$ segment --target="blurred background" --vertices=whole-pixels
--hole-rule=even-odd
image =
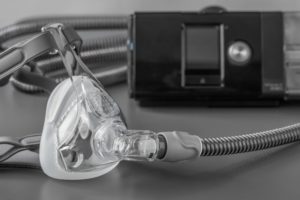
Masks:
[[[266,10],[289,11],[293,11],[300,10],[300,0],[87,0],[83,1],[75,0],[50,0],[46,1],[36,0],[28,0],[24,1],[16,0],[1,0],[0,13],[0,27],[10,24],[20,19],[38,15],[90,15],[113,14],[129,14],[138,11],[196,11],[208,5],[220,5],[225,7],[229,10],[250,10],[261,11]]]

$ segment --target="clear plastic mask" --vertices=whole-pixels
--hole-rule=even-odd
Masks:
[[[74,50],[68,43],[64,43],[65,39],[61,29],[62,25],[58,24],[44,27],[44,31],[50,31],[57,42],[57,52],[60,56],[70,77],[59,84],[53,91],[48,100],[44,125],[40,146],[40,161],[43,171],[49,176],[58,179],[87,179],[103,175],[117,166],[120,161],[124,159],[131,160],[152,160],[156,157],[159,145],[158,136],[154,133],[150,131],[138,131],[128,130],[122,117],[121,112],[117,104],[103,88],[101,84],[93,75]]]
[[[59,84],[50,97],[48,101],[44,126],[40,147],[40,161],[44,172],[49,176],[58,179],[87,179],[103,175],[113,169],[122,159],[133,160],[150,160],[154,159],[157,153],[158,143],[158,139],[155,133],[148,131],[134,131],[128,130],[122,119],[120,110],[118,106],[105,90],[90,78],[86,76],[73,76],[72,79],[68,79]]]
[[[105,127],[111,126],[118,132],[126,131],[126,128],[120,117],[120,111],[118,107],[115,103],[104,90],[98,87],[88,77],[78,76],[63,82],[54,90],[49,99],[48,102],[40,150],[40,160],[43,170],[50,176],[61,179],[76,179],[89,178],[99,176],[115,167],[118,163],[120,159],[112,154],[110,155],[100,155],[96,150],[94,139],[95,135],[99,134],[99,131],[106,132]]]

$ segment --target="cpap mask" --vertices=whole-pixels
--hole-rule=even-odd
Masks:
[[[69,77],[57,85],[49,97],[47,105],[44,125],[41,137],[24,138],[18,142],[18,148],[39,152],[40,165],[45,174],[53,178],[69,180],[86,179],[100,176],[112,170],[123,160],[136,161],[158,161],[174,162],[192,159],[202,156],[210,156],[225,155],[260,150],[298,141],[300,137],[300,123],[274,130],[237,136],[217,138],[203,138],[183,132],[176,131],[155,133],[148,130],[132,130],[128,129],[118,105],[104,89],[100,82],[94,76],[78,55],[80,51],[81,42],[80,38],[74,30],[61,24],[52,24],[42,28],[42,33],[25,42],[20,43],[3,52],[0,56],[0,79],[7,77],[33,59],[45,53],[56,54],[60,55]],[[43,85],[50,88],[54,85],[42,80]],[[6,155],[6,159],[15,153],[10,152]]]

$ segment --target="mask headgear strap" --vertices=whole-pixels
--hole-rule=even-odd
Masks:
[[[72,28],[64,26],[61,24],[54,24],[43,27],[43,32],[24,42],[20,42],[6,50],[0,54],[0,85],[4,85],[8,80],[9,76],[21,68],[27,63],[40,56],[47,53],[54,54],[58,53],[61,57],[66,67],[68,73],[71,77],[79,72],[79,64],[85,73],[90,73],[86,66],[83,63],[78,55],[81,48],[82,41],[79,35]],[[27,150],[38,153],[40,139],[40,135],[34,135],[32,136],[28,136],[18,139],[14,139],[10,137],[0,137],[0,146],[2,150],[7,149],[0,154],[0,167],[6,166],[11,167],[25,167],[30,165],[23,163],[24,164],[17,163],[9,165],[2,163],[7,160],[19,152]],[[46,90],[52,90],[56,85],[56,83],[50,82],[48,78],[37,76],[26,76],[23,76],[29,84],[35,82],[35,85],[38,85]],[[21,76],[26,72],[25,70],[21,71],[16,75]],[[89,76],[93,78],[93,75]],[[9,148],[5,147],[9,146]]]

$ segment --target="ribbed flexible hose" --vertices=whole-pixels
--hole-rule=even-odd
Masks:
[[[101,16],[61,16],[55,17],[51,16],[47,17],[34,17],[21,20],[17,22],[17,24],[32,23],[34,23],[42,26],[49,23],[57,22],[72,26],[76,29],[82,29],[86,30],[91,29],[127,29],[128,23],[128,16],[124,15],[109,15],[105,16],[103,15]]]
[[[250,134],[241,135],[237,136],[226,137],[212,138],[202,138],[202,149],[201,156],[217,156],[224,155],[241,153],[253,151],[261,150],[282,145],[295,142],[300,140],[300,123],[293,125],[267,131]]]
[[[100,72],[95,72],[93,73],[96,78],[100,80],[103,85],[112,85],[117,83],[122,82],[127,79],[126,78],[127,66],[119,66],[114,68],[110,68]],[[18,89],[27,93],[34,93],[45,92],[45,90],[35,85],[28,84],[21,81],[12,76],[10,79],[11,83]],[[64,77],[57,78],[54,80],[58,83],[65,79],[68,76]]]
[[[92,69],[96,67],[100,67],[101,68],[113,65],[127,65],[127,37],[128,39],[127,33],[122,33],[124,34],[119,34],[108,37],[95,40],[96,39],[85,40],[81,49],[80,56],[85,63]],[[61,60],[60,56],[54,56],[50,57],[48,56],[29,64],[40,70],[44,74],[49,74],[58,70],[63,70],[65,69]]]
[[[110,85],[115,84],[126,81],[127,65],[127,36],[128,35],[124,34],[113,37],[107,38],[100,40],[90,40],[84,41],[85,43],[80,54],[80,56],[90,69],[94,73],[95,77],[101,81],[103,85]],[[41,75],[50,78],[54,80],[58,83],[68,77],[65,69],[60,57],[56,56],[49,57],[49,56],[28,64]],[[28,84],[16,79],[15,77],[11,77],[11,81],[14,86],[22,91],[32,93],[38,92],[42,92],[42,89],[34,85]]]
[[[0,29],[0,43],[3,49],[3,43],[20,36],[39,32],[44,25],[56,22],[71,26],[76,30],[114,30],[114,33],[104,39],[103,37],[91,40],[84,40],[80,56],[87,65],[94,73],[97,78],[105,85],[118,83],[126,80],[127,51],[128,27],[128,16],[93,16],[87,17],[79,16],[77,17],[55,17],[33,18],[22,20],[15,24]],[[43,56],[34,62],[29,63],[30,66],[41,75],[51,78],[58,82],[67,77],[66,72],[59,57],[57,56]],[[25,83],[13,77],[10,79],[14,86],[23,91],[32,93],[43,91],[39,87]]]
[[[110,85],[122,82],[126,80],[127,64],[127,49],[126,45],[127,41],[127,34],[119,34],[113,37],[105,38],[101,40],[86,40],[80,54],[81,57],[97,78],[101,81],[103,85]],[[57,84],[63,80],[68,77],[68,75],[59,56],[55,56],[49,57],[49,56],[28,64],[37,71],[37,73],[46,77],[53,79]],[[10,80],[14,86],[22,91],[30,93],[41,92],[44,90],[32,84],[25,83],[13,76]]]
[[[76,30],[124,30],[128,29],[128,16],[98,16],[84,17],[59,17],[37,18],[33,18],[24,20],[17,23],[0,29],[0,43],[1,45],[11,39],[21,36],[29,34],[36,33],[41,31],[41,27],[49,23],[62,23],[66,25],[72,26]]]

